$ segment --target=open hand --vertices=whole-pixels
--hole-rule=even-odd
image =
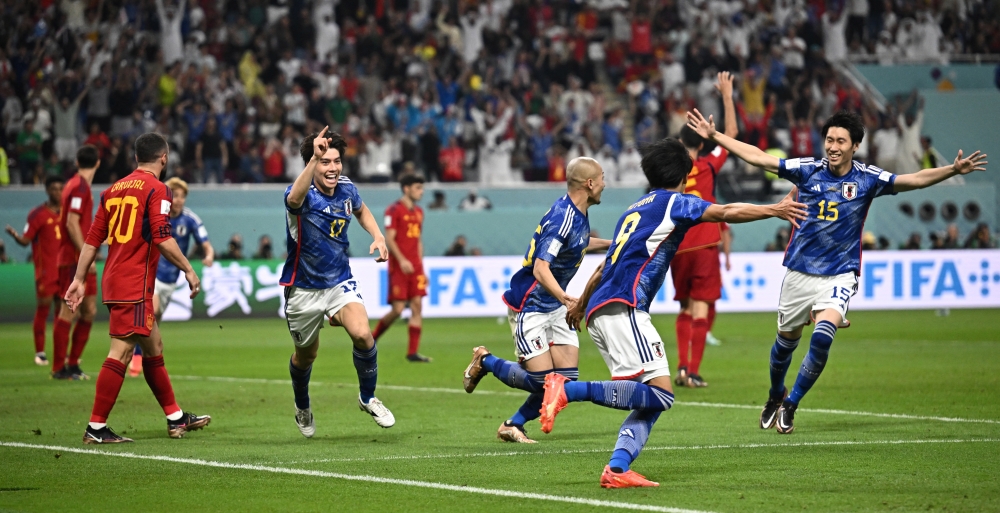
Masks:
[[[808,214],[807,205],[794,201],[793,196],[790,194],[784,197],[781,202],[774,206],[776,212],[774,216],[789,221],[796,228],[800,227],[796,220],[805,220]]]
[[[697,134],[706,139],[711,139],[716,132],[713,116],[710,115],[707,121],[700,112],[696,108],[692,111],[688,111],[686,115],[687,117],[687,126],[696,132]]]
[[[715,87],[721,94],[723,98],[732,97],[733,89],[733,77],[729,72],[723,71],[725,72],[719,72],[717,76],[717,80]]]
[[[580,324],[585,315],[584,309],[586,305],[578,301],[572,308],[568,309],[566,317],[566,321],[570,328],[577,331],[580,331]]]
[[[988,162],[984,159],[988,156],[982,153],[978,150],[966,158],[963,158],[963,151],[960,149],[953,163],[953,170],[959,174],[964,175],[976,171],[985,171],[985,166]]]

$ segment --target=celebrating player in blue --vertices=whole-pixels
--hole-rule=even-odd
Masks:
[[[779,434],[792,433],[795,412],[801,400],[823,372],[837,328],[850,326],[846,318],[850,299],[857,291],[861,257],[861,238],[864,222],[872,201],[879,196],[928,187],[956,175],[985,170],[985,155],[977,151],[965,159],[961,150],[951,165],[899,176],[852,159],[866,132],[860,115],[844,111],[834,114],[822,128],[826,158],[817,162],[810,158],[780,159],[717,132],[711,117],[707,120],[696,110],[687,114],[689,126],[706,139],[711,139],[748,163],[774,173],[796,185],[798,200],[808,205],[809,215],[793,233],[786,251],[783,264],[787,268],[779,299],[778,332],[770,357],[771,389],[760,419],[760,428],[768,429],[775,425]],[[803,327],[815,320],[809,348],[790,394],[784,383],[793,352],[799,343]]]
[[[661,413],[672,406],[674,398],[664,344],[651,321],[647,308],[662,286],[671,260],[688,230],[701,222],[743,223],[777,216],[792,221],[803,218],[805,205],[793,202],[788,195],[780,204],[761,206],[740,203],[717,205],[684,193],[692,161],[685,147],[675,139],[663,139],[644,148],[641,166],[652,190],[628,208],[617,223],[616,236],[603,263],[590,279],[578,303],[568,311],[567,321],[576,328],[586,310],[589,333],[611,372],[612,381],[575,382],[556,372],[546,375],[540,421],[543,433],[552,431],[556,414],[570,402],[587,401],[612,408],[632,411],[621,427],[614,452],[600,479],[601,486],[607,488],[659,486],[629,468],[646,443],[652,427]]]
[[[542,387],[547,373],[557,372],[572,380],[578,379],[579,343],[577,333],[571,330],[566,322],[566,312],[579,300],[564,292],[588,250],[606,250],[611,241],[590,237],[588,207],[599,203],[605,184],[603,171],[599,163],[592,158],[578,157],[567,165],[567,194],[558,199],[543,217],[533,235],[520,269],[512,276],[510,287],[502,296],[508,308],[508,317],[518,361],[512,362],[497,358],[484,346],[474,348],[472,361],[465,371],[463,384],[467,392],[472,393],[486,372],[492,372],[499,380],[512,387],[528,391],[530,395],[518,411],[498,428],[497,436],[500,440],[518,443],[536,443],[525,433],[524,424],[538,417],[542,399]]]
[[[353,342],[353,358],[360,386],[358,403],[361,410],[371,415],[380,427],[389,428],[395,424],[394,415],[374,396],[377,380],[377,349],[369,327],[368,316],[349,265],[347,236],[352,214],[357,217],[360,224],[373,238],[369,253],[379,251],[375,261],[384,262],[389,257],[386,243],[375,219],[361,199],[356,186],[347,178],[341,176],[346,142],[338,133],[327,133],[327,127],[320,132],[306,137],[299,147],[306,168],[285,191],[287,257],[280,283],[285,289],[285,314],[295,349],[289,363],[296,409],[295,419],[301,433],[308,438],[314,435],[315,427],[308,391],[312,365],[317,356],[320,330],[328,318],[332,325],[343,326]]]
[[[187,255],[191,237],[204,252],[203,265],[207,267],[213,264],[215,256],[214,250],[208,238],[208,233],[201,220],[193,211],[185,206],[189,190],[187,182],[178,177],[172,177],[164,183],[171,191],[172,197],[168,219],[171,227],[172,236],[176,241],[182,254]],[[182,272],[165,258],[159,260],[154,285],[153,306],[157,323],[161,320],[163,314],[170,302],[172,296],[178,286],[178,280]],[[142,354],[140,346],[136,344],[128,372],[130,376],[137,377],[142,371]]]

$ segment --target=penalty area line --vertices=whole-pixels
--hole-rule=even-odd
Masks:
[[[798,408],[798,412],[859,416],[911,420],[927,420],[944,422],[965,423],[1000,424],[1000,420],[945,417],[905,414],[814,408]],[[172,379],[191,381],[206,381],[236,383],[290,385],[290,380],[228,377],[184,375],[171,375]],[[378,389],[418,392],[465,394],[464,389],[436,387],[421,387],[378,384]],[[753,405],[701,402],[675,401],[673,405],[718,408],[760,410],[763,406]],[[526,392],[478,390],[474,394],[481,395],[491,395],[525,397]],[[310,385],[333,386],[341,388],[356,387],[358,384],[314,382]]]
[[[711,513],[703,511],[643,504],[526,492],[456,485],[441,483],[363,475],[359,475],[252,464],[245,464],[188,458],[181,458],[159,455],[150,455],[127,452],[109,452],[101,450],[0,441],[0,447],[42,450],[165,462],[219,468],[337,479],[342,480],[395,485],[495,496],[576,504],[596,507],[668,513]]]

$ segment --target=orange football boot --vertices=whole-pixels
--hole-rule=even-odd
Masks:
[[[659,483],[651,481],[636,472],[629,470],[623,473],[613,473],[609,465],[605,467],[600,479],[600,484],[602,488],[622,488],[645,487],[658,487]]]
[[[555,418],[558,413],[568,405],[564,385],[570,379],[558,373],[553,372],[546,375],[544,385],[544,395],[542,405],[540,411],[540,417],[541,431],[546,434],[552,431]]]

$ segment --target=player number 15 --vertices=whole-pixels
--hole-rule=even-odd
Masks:
[[[840,203],[836,202],[823,200],[818,203],[819,209],[818,218],[830,221],[835,221],[839,218],[839,213],[836,207]]]

